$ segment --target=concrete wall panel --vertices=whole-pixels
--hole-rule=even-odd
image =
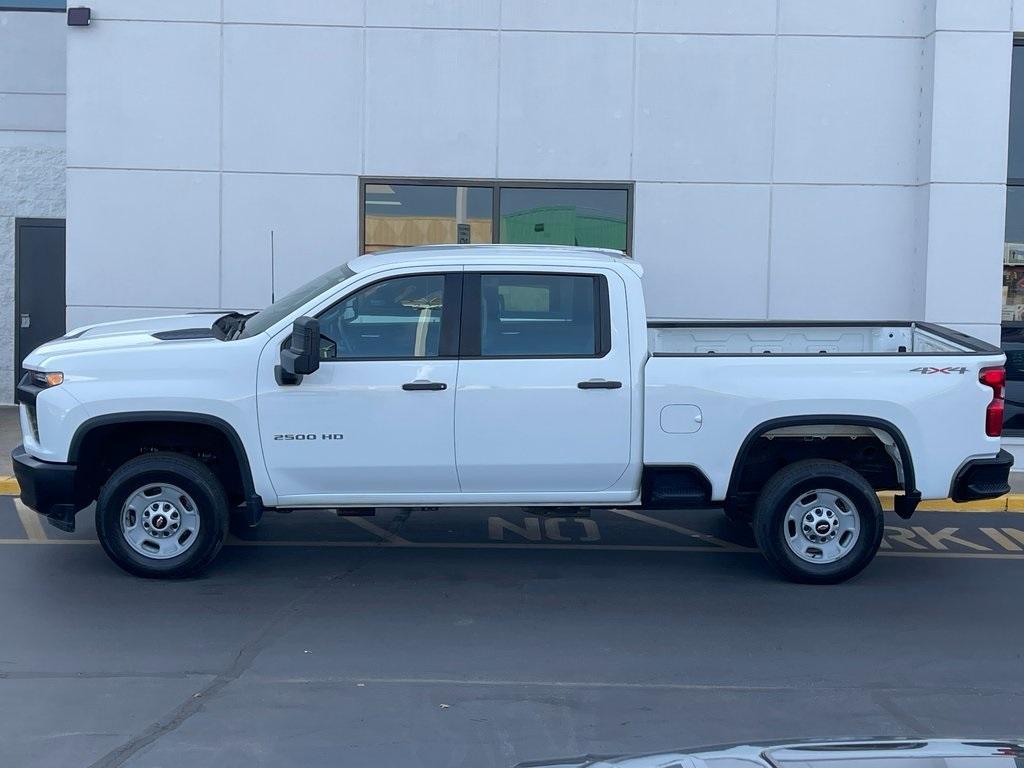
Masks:
[[[361,172],[363,32],[347,28],[252,25],[227,25],[224,31],[223,161],[224,170],[326,173],[357,173]]]
[[[68,170],[67,283],[68,305],[147,307],[206,307],[219,305],[218,239],[219,179],[215,173],[74,169]]]
[[[767,312],[769,189],[766,185],[678,184],[642,183],[636,187],[634,253],[645,269],[644,286],[648,313],[652,316],[699,318],[764,318]]]
[[[779,31],[783,34],[814,35],[920,36],[926,33],[928,3],[921,0],[836,0],[779,0]]]
[[[223,196],[223,281],[222,302],[224,307],[257,309],[271,303],[272,271],[274,295],[279,298],[319,274],[358,255],[355,245],[358,229],[357,177],[268,174],[225,174]],[[273,230],[273,271],[271,267],[271,234]]]
[[[336,25],[359,26],[363,24],[365,0],[288,0],[284,2],[277,0],[223,0],[224,22],[314,25]]]
[[[498,32],[457,32],[446,30],[416,30],[370,29],[367,33],[366,139],[366,170],[367,174],[418,176],[494,176],[496,171],[498,60]]]
[[[926,303],[924,309],[924,318],[933,322],[948,323],[999,323],[1001,316],[1001,291],[1005,189],[998,185],[952,184],[932,184],[925,192],[928,196],[929,217],[927,235]]]
[[[704,0],[700,2],[682,2],[678,0],[637,0],[638,31],[664,33],[759,34],[774,34],[776,30],[776,0]]]
[[[920,289],[923,260],[917,251],[918,241],[915,225],[918,190],[909,187],[807,186],[775,186],[773,202],[769,313],[774,319],[913,319],[920,316],[922,304]]]
[[[557,31],[633,32],[634,27],[635,3],[622,0],[561,0],[554,2],[547,0],[516,0],[512,2],[503,2],[501,8],[501,27],[506,30]]]
[[[443,28],[497,29],[499,20],[499,0],[387,0],[381,1],[368,0],[366,10],[366,24],[372,26]]]
[[[175,0],[171,3],[164,0],[91,0],[89,6],[92,11],[92,20],[99,21],[114,19],[134,20],[219,22],[221,18],[221,0]]]
[[[637,90],[634,174],[639,180],[765,182],[770,179],[772,156],[771,134],[774,60],[773,39],[763,37],[657,35],[638,38],[636,86]]]
[[[216,25],[108,21],[72,31],[68,49],[68,123],[74,127],[68,134],[68,164],[74,166],[156,169],[217,169],[219,162],[220,88],[220,31]]]
[[[498,175],[511,178],[594,179],[615,180],[629,178],[632,131],[632,72],[624,63],[632,60],[632,42],[629,36],[591,33],[512,33],[502,34],[498,148]]]
[[[869,183],[914,184],[917,180],[917,163],[922,47],[921,40],[899,39],[814,37],[788,37],[780,40],[775,142],[775,178],[776,182]]]
[[[34,13],[0,12],[0,92],[13,93],[64,93],[66,64],[65,16],[60,13]]]
[[[1006,179],[1012,34],[936,32],[932,46],[934,78],[931,89],[930,142],[930,179],[934,181],[959,181],[1003,183]]]

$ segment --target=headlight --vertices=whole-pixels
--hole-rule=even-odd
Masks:
[[[31,383],[37,387],[46,388],[63,384],[64,376],[62,372],[53,372],[31,371],[29,373]]]

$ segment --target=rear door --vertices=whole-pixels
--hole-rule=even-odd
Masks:
[[[620,277],[610,270],[572,272],[540,271],[534,268],[504,268],[500,271],[466,273],[456,406],[455,445],[460,486],[463,493],[544,494],[599,492],[612,487],[629,465],[631,393],[628,341],[625,333],[613,340],[611,317],[626,317],[625,287]]]

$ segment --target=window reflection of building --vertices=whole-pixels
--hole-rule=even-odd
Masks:
[[[1013,48],[1012,61],[1005,234],[1002,283],[1002,347],[1007,357],[1007,381],[1004,432],[1024,437],[1024,45],[1018,41]]]
[[[487,181],[459,182],[443,180],[385,180],[365,180],[362,186],[363,221],[363,252],[370,252],[388,248],[451,243],[490,243],[572,245],[609,248],[628,252],[631,186],[623,184],[552,184]]]

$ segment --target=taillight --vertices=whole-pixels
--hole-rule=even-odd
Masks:
[[[979,381],[993,390],[993,398],[987,407],[985,420],[986,434],[992,437],[999,437],[1002,431],[1004,412],[1004,397],[1006,376],[1004,367],[982,369],[979,374]]]

